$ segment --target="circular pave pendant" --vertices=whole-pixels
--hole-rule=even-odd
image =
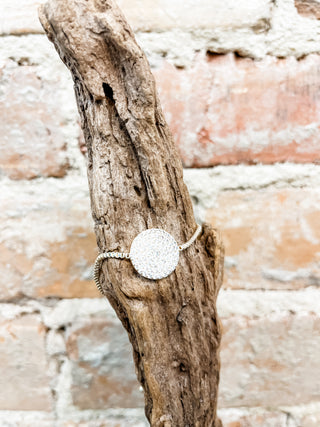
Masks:
[[[168,233],[161,229],[153,228],[144,231],[137,235],[133,241],[130,250],[130,259],[136,271],[141,275],[149,279],[159,279],[164,278],[174,271],[179,261],[179,248],[174,238]]]

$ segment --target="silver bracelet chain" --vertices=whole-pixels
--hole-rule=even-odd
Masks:
[[[105,295],[101,286],[99,278],[100,278],[100,274],[101,266],[105,259],[111,258],[122,259],[129,259],[133,262],[130,256],[130,253],[118,252],[103,252],[96,258],[93,271],[93,279],[95,283],[97,288],[103,296]],[[200,233],[202,228],[201,225],[197,225],[197,229],[189,240],[185,243],[181,245],[177,245],[177,251],[180,252],[188,248],[196,240]],[[171,239],[174,239],[169,234],[162,230],[158,229],[151,229],[146,231],[139,234],[145,234],[154,230],[166,235],[170,236]],[[153,277],[152,274],[145,274],[141,273],[144,277],[151,278],[158,278],[165,277],[169,274],[162,275],[161,277]],[[170,251],[168,251],[168,256],[170,256]],[[172,270],[172,272],[175,268],[175,265]],[[168,271],[165,272],[168,273]]]

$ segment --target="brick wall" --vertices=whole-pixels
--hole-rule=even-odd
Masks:
[[[319,0],[193,1],[119,0],[154,70],[162,103],[185,166],[185,179],[193,199],[196,217],[222,229],[226,248],[225,281],[218,302],[223,328],[221,382],[219,404],[220,415],[226,427],[318,427],[320,423],[320,190],[319,148],[320,104],[320,4]],[[0,237],[0,425],[26,427],[117,427],[144,426],[143,396],[136,379],[127,337],[108,303],[99,296],[90,278],[90,267],[97,253],[90,212],[82,140],[70,76],[42,31],[37,19],[37,0],[2,0],[0,6],[0,178],[1,182]]]

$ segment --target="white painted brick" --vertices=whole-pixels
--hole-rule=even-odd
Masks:
[[[129,21],[137,31],[155,31],[164,30],[172,28],[211,28],[215,29],[219,28],[223,30],[230,27],[235,28],[246,28],[263,26],[263,21],[271,18],[272,1],[268,0],[258,0],[253,3],[246,0],[240,0],[236,3],[232,0],[226,0],[223,4],[218,0],[177,0],[173,2],[170,0],[146,0],[142,1],[136,0],[118,0],[118,4],[123,11]]]
[[[56,417],[50,414],[44,412],[28,411],[0,411],[0,425],[4,427],[115,427],[147,427],[149,424],[145,418],[143,408],[137,409],[115,409],[100,411],[71,411],[67,414]],[[320,409],[318,404],[313,404],[304,406],[268,409],[260,408],[246,408],[222,409],[218,410],[218,415],[221,419],[224,427],[318,427],[320,422]]]
[[[89,410],[87,411],[74,411],[70,408],[69,412],[65,414],[56,414],[37,411],[0,411],[0,423],[1,427],[146,427],[149,425],[146,419],[142,408],[136,409],[115,409],[100,411]]]
[[[80,299],[73,298],[59,301],[53,308],[47,307],[43,307],[41,308],[43,315],[43,320],[47,328],[58,329],[66,325],[70,325],[77,321],[81,321],[81,318],[99,315],[103,317],[117,321],[116,315],[106,299],[84,298]]]
[[[209,50],[216,53],[237,52],[242,55],[257,58],[261,58],[267,55],[272,55],[284,57],[292,55],[299,58],[307,54],[319,52],[320,30],[320,21],[310,19],[300,15],[294,5],[294,0],[279,0],[276,4],[268,0],[259,0],[253,3],[246,0],[239,1],[235,4],[233,0],[228,0],[222,3],[218,0],[211,1],[205,0],[196,1],[192,0],[174,2],[167,0],[158,1],[148,0],[120,0],[119,4],[137,34],[142,46],[147,52],[152,62],[156,62],[153,54],[164,55],[179,65],[187,65],[191,63],[194,50]],[[0,14],[3,18],[0,33],[5,34],[21,34],[42,32],[37,14],[37,7],[44,0],[25,0],[22,4],[17,0],[2,0],[0,7]]]
[[[265,408],[260,407],[252,408],[246,408],[244,407],[218,410],[218,415],[221,419],[224,427],[318,427],[320,423],[320,408],[319,403],[313,403],[311,404],[291,407]]]
[[[307,289],[300,291],[249,291],[241,291],[221,290],[218,296],[217,305],[218,303],[218,312],[221,319],[236,316],[242,316],[250,318],[261,317],[267,317],[272,314],[279,315],[294,314],[298,314],[302,315],[310,313],[320,313],[320,291],[316,289]]]
[[[6,115],[14,122],[15,126],[20,126],[20,132],[29,136],[20,148],[17,158],[21,158],[24,153],[34,159],[26,163],[31,171],[34,163],[37,170],[42,163],[44,169],[47,162],[44,154],[50,142],[48,136],[39,141],[39,137],[35,130],[29,123],[34,123],[44,111],[55,112],[45,115],[44,125],[58,132],[65,146],[62,152],[55,155],[56,158],[62,157],[67,159],[71,168],[79,170],[85,167],[83,158],[78,147],[80,133],[78,112],[73,89],[73,83],[70,73],[59,58],[53,46],[44,35],[22,35],[18,37],[12,36],[0,37],[0,87],[3,94],[8,93],[6,107],[4,94],[1,99],[2,109],[8,108]],[[2,135],[3,152],[6,148],[5,142],[10,138],[10,132],[3,122],[1,128],[5,129]],[[28,104],[27,96],[30,91],[38,92],[38,100]],[[13,149],[19,150],[18,139],[11,138]],[[31,108],[35,109],[39,103],[38,111],[33,111],[33,121],[27,115]],[[16,108],[17,103],[25,108]],[[39,133],[39,122],[36,131]],[[30,140],[33,131],[35,136]],[[30,87],[29,92],[27,87],[29,83]],[[58,121],[59,127],[54,121]],[[37,81],[40,89],[36,86]],[[16,99],[16,104],[12,101]]]
[[[268,55],[283,57],[293,56],[300,58],[311,53],[319,53],[320,31],[320,21],[300,16],[295,6],[293,0],[279,0],[273,6],[269,17],[260,18],[261,28],[250,25],[242,25],[243,15],[239,22],[229,25],[217,25],[210,28],[192,28],[188,30],[178,27],[162,31],[161,33],[145,32],[138,33],[138,38],[153,64],[158,63],[154,53],[164,56],[177,65],[184,66],[190,65],[194,59],[193,51],[198,50],[210,51],[216,53],[236,52],[242,56],[248,56],[259,60]],[[227,15],[228,11],[219,3],[218,9]],[[251,5],[251,1],[246,4]]]
[[[57,356],[65,353],[66,350],[64,338],[63,338],[62,334],[54,330],[49,330],[46,337],[46,350],[48,355],[51,356]]]
[[[307,187],[315,189],[320,186],[320,166],[313,164],[280,163],[272,165],[256,165],[218,166],[213,168],[189,169],[184,169],[184,180],[191,195],[199,200],[200,208],[208,209],[215,207],[216,199],[218,195],[225,191],[250,190],[260,190],[266,188],[298,188]]]
[[[43,32],[42,28],[38,18],[37,9],[40,4],[44,3],[44,0],[1,0],[0,7],[0,14],[1,18],[0,31],[1,34],[18,34]]]
[[[18,411],[0,411],[0,425],[3,427],[51,427],[55,426],[55,417],[53,413],[44,412],[36,411]]]
[[[232,27],[236,28],[262,26],[264,20],[270,19],[272,0],[258,0],[253,4],[243,0],[238,1],[236,7],[233,0],[226,0],[222,6],[220,0],[214,0],[210,2],[206,0],[178,0],[174,2],[167,0],[118,0],[118,4],[136,31],[156,31],[174,28],[223,28]],[[2,0],[0,11],[3,21],[0,31],[5,34],[33,33],[42,31],[38,18],[37,9],[45,0],[24,0],[22,4],[19,0]]]

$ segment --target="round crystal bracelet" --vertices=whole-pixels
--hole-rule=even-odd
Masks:
[[[201,225],[198,225],[196,230],[191,238],[185,243],[179,246],[173,237],[167,232],[161,229],[155,228],[145,230],[137,235],[131,244],[130,253],[112,252],[105,252],[100,254],[96,259],[94,266],[94,272],[93,277],[97,287],[102,294],[104,294],[99,279],[101,266],[103,261],[108,258],[129,259],[137,272],[143,277],[154,280],[165,278],[175,270],[179,260],[179,252],[188,248],[197,238],[201,231]]]

